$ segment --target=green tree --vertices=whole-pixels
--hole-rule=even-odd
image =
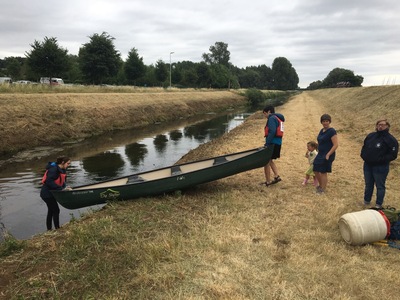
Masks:
[[[145,75],[141,78],[139,79],[138,84],[139,85],[141,85],[151,87],[156,86],[158,85],[155,73],[155,69],[154,65],[149,65],[151,66],[146,66],[146,68]]]
[[[158,82],[159,83],[161,84],[165,82],[169,77],[169,71],[167,66],[162,60],[158,60],[156,63],[155,70],[155,75]]]
[[[184,86],[189,87],[196,87],[198,79],[198,76],[196,70],[193,68],[189,68],[191,69],[184,70],[182,74],[182,77],[181,82]]]
[[[228,88],[231,78],[229,70],[227,67],[221,64],[215,64],[210,66],[211,76],[211,86],[214,88]]]
[[[239,75],[239,79],[240,85],[243,88],[260,88],[261,82],[261,76],[257,69],[254,68],[256,67],[246,67],[246,69],[242,70]]]
[[[180,62],[177,62],[173,64],[172,75],[172,81],[175,86],[182,87],[197,87],[198,85],[198,78],[197,69],[196,69],[198,64],[190,61],[184,61]]]
[[[309,84],[310,85],[306,88],[310,90],[314,90],[318,89],[323,88],[323,82],[320,80],[316,81],[315,81]]]
[[[113,77],[114,81],[113,82],[114,84],[123,85],[127,85],[128,83],[128,81],[126,77],[125,68],[125,62],[122,62],[120,66],[119,70],[116,76]],[[135,84],[136,86],[136,83]]]
[[[273,73],[272,69],[264,64],[258,66],[257,69],[260,75],[260,84],[259,88],[262,89],[272,89],[273,85]]]
[[[45,37],[43,43],[36,40],[31,44],[32,50],[28,52],[26,52],[27,64],[33,74],[37,77],[61,77],[69,69],[68,50],[64,49],[59,46],[56,38],[52,37]]]
[[[172,85],[177,86],[181,83],[182,77],[182,70],[178,68],[177,67],[177,63],[172,63]]]
[[[201,62],[196,65],[196,70],[198,78],[198,84],[200,88],[206,88],[210,87],[211,81],[212,81],[211,77],[211,73],[210,68],[205,62]]]
[[[124,66],[124,70],[125,76],[129,84],[136,85],[136,81],[140,78],[144,76],[146,71],[145,66],[143,62],[143,58],[138,55],[137,49],[133,48],[132,48],[128,54],[128,57],[126,61]]]
[[[284,57],[276,57],[272,65],[272,70],[274,83],[273,84],[273,88],[280,90],[292,90],[298,88],[299,79],[295,69],[293,67],[289,60]]]
[[[111,82],[113,77],[117,76],[122,61],[120,57],[120,53],[115,49],[114,42],[114,38],[104,31],[101,35],[95,34],[89,37],[90,41],[82,46],[79,51],[79,63],[84,79],[87,83],[98,84],[107,83]]]
[[[354,72],[350,70],[341,68],[336,68],[329,72],[327,76],[323,81],[323,87],[336,87],[342,83],[346,83],[346,86],[361,86],[361,85],[363,81],[363,77],[358,75],[354,75]]]
[[[220,64],[229,67],[230,55],[230,51],[228,51],[228,44],[221,42],[216,42],[214,46],[210,46],[209,51],[212,53],[203,53],[202,57],[205,62],[209,64]]]
[[[14,80],[16,80],[21,79],[22,75],[22,71],[23,61],[20,60],[15,57],[7,57],[6,59],[5,57],[6,69],[6,73]]]
[[[5,59],[0,59],[0,70],[7,68],[6,67],[6,63]]]
[[[82,78],[82,73],[80,69],[79,63],[79,59],[77,55],[69,55],[68,58],[69,58],[70,66],[69,70],[65,73],[66,79],[63,81],[66,81],[70,83],[83,83]]]
[[[241,69],[234,68],[234,73],[236,73],[239,80],[240,88],[253,88],[263,90],[270,89],[274,89],[274,74],[271,68],[264,64],[257,66],[252,66]]]

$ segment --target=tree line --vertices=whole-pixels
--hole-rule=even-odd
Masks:
[[[313,82],[309,85],[307,89],[313,90],[317,89],[326,88],[336,88],[353,87],[357,87],[361,86],[364,79],[361,75],[355,75],[353,71],[341,68],[334,68],[324,79]]]
[[[69,54],[67,49],[60,47],[56,37],[45,37],[43,41],[34,40],[30,50],[25,53],[25,57],[8,57],[0,60],[0,73],[16,80],[22,79],[34,81],[38,81],[40,77],[62,77],[66,83],[100,85],[104,84],[115,85],[155,86],[168,87],[171,82],[174,87],[189,88],[215,88],[219,89],[232,88],[250,88],[274,90],[291,90],[298,89],[299,78],[295,69],[287,58],[283,57],[274,58],[271,68],[264,64],[242,68],[234,66],[230,61],[230,52],[226,43],[218,42],[209,47],[209,53],[203,53],[201,62],[182,61],[169,64],[160,59],[155,64],[145,65],[136,48],[131,48],[124,62],[114,44],[114,38],[105,32],[100,34],[96,33],[89,37],[89,41],[80,47],[78,55]],[[341,81],[349,81],[355,86],[361,85],[362,77],[358,75],[359,83],[347,76],[336,76],[333,80],[340,77]],[[319,82],[310,84],[309,89],[327,87]],[[345,70],[346,74],[353,71]]]

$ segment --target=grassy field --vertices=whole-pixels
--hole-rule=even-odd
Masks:
[[[176,93],[182,91],[188,91],[188,89],[178,89],[174,88],[166,90],[166,89],[159,87],[160,88],[154,87],[149,88],[147,87],[123,86],[103,85],[104,86],[96,85],[71,85],[67,84],[63,85],[52,86],[45,84],[17,84],[0,84],[0,93],[17,94],[56,93],[144,93],[165,92],[167,91]]]
[[[349,246],[341,238],[337,223],[343,213],[360,210],[363,192],[362,161],[359,156],[362,140],[368,132],[373,131],[376,119],[386,115],[392,124],[391,133],[400,138],[398,116],[400,112],[400,87],[396,86],[362,88],[334,89],[306,92],[296,96],[278,110],[286,117],[282,156],[277,162],[283,181],[269,188],[259,184],[264,181],[262,169],[253,170],[174,194],[118,203],[111,203],[101,210],[72,221],[58,230],[39,235],[25,242],[9,239],[1,246],[0,299],[382,299],[397,299],[400,292],[398,281],[399,250],[375,245]],[[316,195],[312,186],[303,187],[301,183],[308,163],[304,156],[307,141],[315,140],[320,127],[319,118],[324,112],[332,115],[332,126],[338,131],[339,145],[326,195]],[[263,128],[265,120],[259,111],[229,133],[188,153],[181,162],[249,149],[264,145]],[[397,161],[392,164],[387,183],[386,205],[400,207],[399,165]]]

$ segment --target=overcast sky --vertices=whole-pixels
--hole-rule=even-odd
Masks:
[[[67,49],[68,53],[78,55],[79,48],[95,33],[106,32],[113,37],[115,46],[125,61],[129,50],[135,47],[146,65],[154,64],[160,59],[168,64],[171,56],[172,62],[188,60],[194,62],[202,62],[202,53],[209,53],[209,47],[218,42],[226,43],[231,54],[231,63],[239,68],[264,64],[271,67],[275,57],[286,57],[296,70],[300,80],[299,87],[306,87],[313,81],[324,79],[332,69],[337,67],[351,70],[365,78],[362,86],[400,84],[400,1],[396,0],[231,0],[119,0],[110,1],[80,0],[59,1],[0,0],[0,58],[15,56],[24,56],[26,52],[32,50],[31,45],[35,40],[43,41],[45,36],[57,38],[60,47]]]

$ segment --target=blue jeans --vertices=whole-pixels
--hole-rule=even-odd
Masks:
[[[363,166],[365,183],[364,200],[365,203],[370,203],[375,185],[377,190],[376,195],[376,205],[382,205],[384,200],[386,187],[385,186],[386,179],[389,172],[389,164],[381,165],[369,165],[364,162],[364,168]]]

